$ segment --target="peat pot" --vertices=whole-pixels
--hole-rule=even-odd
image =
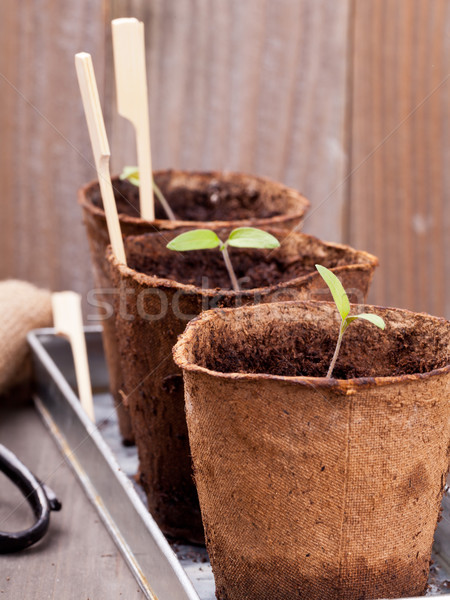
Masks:
[[[385,332],[362,320],[352,324],[346,332],[333,379],[325,379],[340,327],[334,303],[289,302],[206,312],[190,323],[174,348],[174,358],[184,375],[187,423],[207,545],[215,577],[218,600],[290,600],[297,597],[312,600],[346,600],[403,597],[423,594],[427,583],[432,542],[448,469],[450,413],[450,321],[398,309],[366,307],[367,311],[381,315],[386,322]]]
[[[229,290],[230,282],[221,254],[217,249],[181,253],[168,250],[166,244],[185,229],[124,238],[128,267],[119,264],[109,248],[107,255],[111,266],[111,281],[121,293],[114,297],[117,334],[126,400],[130,411],[140,462],[140,479],[148,498],[149,509],[163,531],[167,534],[195,542],[203,541],[203,530],[196,491],[192,476],[191,461],[184,407],[184,392],[181,372],[172,360],[172,348],[190,320],[204,310],[217,306],[226,306],[309,297],[328,298],[324,283],[313,264],[319,261],[337,273],[356,298],[364,299],[377,262],[376,257],[342,245],[325,243],[311,236],[265,228],[282,241],[281,247],[273,251],[230,248],[230,257],[244,289],[239,293]],[[230,230],[217,229],[220,239],[226,239]]]
[[[181,226],[200,227],[211,221],[212,227],[229,226],[233,227],[244,226],[262,227],[269,225],[288,229],[299,228],[309,203],[300,193],[279,183],[260,177],[242,174],[218,172],[193,172],[168,170],[154,172],[155,180],[170,204],[179,221],[167,221],[158,201],[155,206],[156,220],[151,223],[139,218],[139,189],[127,181],[121,181],[117,176],[112,181],[123,235],[131,235],[177,228]],[[93,300],[105,312],[105,303],[111,303],[111,284],[105,262],[105,250],[109,240],[98,181],[94,181],[79,190],[78,197],[87,231],[94,271],[95,284],[98,289]],[[103,318],[103,339],[110,378],[110,386],[118,414],[120,430],[125,443],[133,442],[133,433],[127,412],[121,401],[122,375],[116,342],[113,317]],[[107,311],[102,317],[109,317]]]

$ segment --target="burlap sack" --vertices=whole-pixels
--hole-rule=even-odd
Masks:
[[[116,329],[120,351],[124,381],[139,453],[141,482],[147,494],[149,508],[162,530],[168,534],[197,542],[203,540],[203,530],[195,487],[192,479],[191,462],[184,411],[184,396],[181,372],[172,361],[171,350],[189,320],[212,306],[232,306],[257,302],[266,302],[295,297],[302,298],[316,294],[324,299],[324,282],[313,266],[318,260],[341,275],[342,282],[363,300],[377,262],[375,257],[342,245],[324,243],[313,237],[298,233],[287,235],[280,248],[273,252],[229,249],[238,277],[246,273],[253,277],[247,286],[257,281],[256,288],[237,293],[230,290],[230,283],[220,252],[216,250],[182,253],[166,250],[167,242],[184,230],[125,238],[128,267],[119,264],[108,250],[113,285],[122,292],[115,297]],[[267,287],[259,286],[263,275],[273,277],[277,283]],[[222,239],[226,239],[230,230],[216,230]],[[267,229],[279,238],[286,234],[277,230]],[[209,278],[202,289],[202,279],[207,273]]]
[[[0,309],[2,328],[0,355],[0,394],[4,393],[14,386],[24,383],[31,375],[31,365],[29,359],[29,352],[26,337],[29,331],[36,328],[51,326],[52,322],[51,295],[49,291],[40,289],[27,282],[14,280],[0,281]]]
[[[186,226],[197,227],[205,225],[205,221],[212,221],[213,228],[227,225],[238,226],[249,225],[260,227],[270,224],[289,229],[300,226],[309,203],[300,193],[279,183],[260,177],[235,173],[207,172],[203,173],[167,170],[155,172],[155,180],[180,220],[172,222],[165,219],[160,206],[156,204],[156,220],[151,223],[138,218],[139,196],[137,188],[128,182],[114,178],[113,183],[123,235],[131,235]],[[104,256],[109,241],[98,181],[94,181],[79,190],[78,198],[83,210],[83,215],[89,241],[94,271],[95,284],[99,289],[108,290],[111,286]],[[133,434],[129,418],[121,397],[122,378],[113,318],[103,319],[103,340],[110,377],[110,386],[118,414],[120,431],[125,443],[133,443]],[[110,303],[111,294],[98,292],[96,300],[100,302]]]
[[[183,369],[189,436],[208,549],[216,581],[218,600],[289,600],[297,597],[312,600],[345,600],[406,597],[422,594],[426,588],[432,541],[441,503],[447,470],[450,432],[450,322],[438,318],[397,309],[366,308],[382,316],[388,324],[384,332],[364,321],[356,322],[346,331],[335,375],[352,379],[324,379],[338,335],[339,324],[334,303],[280,303],[231,310],[209,311],[190,323],[174,349],[175,363]]]

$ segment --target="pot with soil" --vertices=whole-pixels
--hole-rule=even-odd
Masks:
[[[230,256],[243,289],[239,292],[230,290],[230,282],[226,268],[218,250],[195,251],[184,253],[169,251],[166,244],[184,230],[125,237],[125,245],[128,267],[118,263],[109,248],[107,255],[111,268],[111,281],[121,292],[115,299],[116,328],[124,378],[124,389],[132,418],[140,462],[140,479],[148,498],[149,509],[165,534],[197,542],[203,541],[203,531],[195,486],[192,477],[191,461],[184,407],[184,393],[181,372],[172,360],[171,349],[189,321],[204,310],[219,306],[235,307],[243,304],[315,297],[328,299],[324,283],[313,264],[319,260],[338,273],[359,302],[364,299],[377,262],[375,257],[342,245],[325,243],[311,236],[269,229],[281,242],[281,246],[272,251],[230,248]],[[226,239],[230,230],[216,230],[222,239]]]
[[[207,543],[216,582],[218,600],[277,600],[295,598],[346,600],[361,598],[396,598],[423,594],[426,589],[432,542],[448,470],[450,427],[450,323],[442,319],[399,309],[369,307],[386,321],[385,332],[364,321],[354,322],[345,335],[332,379],[326,377],[339,329],[336,305],[325,302],[289,302],[209,311],[190,323],[174,348],[174,360],[183,371],[189,436]]]
[[[199,227],[208,222],[213,228],[247,226],[263,227],[269,225],[287,229],[299,228],[309,203],[300,193],[279,183],[260,177],[235,173],[209,172],[192,172],[172,170],[154,172],[155,181],[175,213],[177,221],[167,221],[158,202],[155,207],[157,220],[149,222],[139,218],[139,189],[127,181],[122,181],[117,177],[113,178],[113,186],[123,235],[134,235],[161,230],[173,229],[183,226]],[[97,299],[99,303],[110,304],[112,290],[105,258],[105,250],[109,242],[105,216],[98,182],[94,181],[79,190],[78,198],[83,210],[94,270],[95,285],[99,288]],[[113,318],[106,318],[102,321],[104,346],[110,377],[110,386],[118,414],[120,430],[125,443],[133,442],[133,434],[128,415],[121,400],[122,379]]]

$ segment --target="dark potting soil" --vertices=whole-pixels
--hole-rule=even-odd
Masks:
[[[228,221],[231,214],[234,221],[252,218],[268,218],[282,214],[282,211],[272,210],[264,206],[264,202],[260,201],[260,191],[252,187],[245,189],[238,185],[227,182],[212,181],[205,190],[196,190],[180,186],[168,190],[168,176],[156,177],[156,181],[178,219],[190,221]],[[114,184],[114,192],[118,212],[130,216],[139,218],[139,188],[127,181],[118,180]],[[92,203],[99,208],[103,208],[99,187],[95,186],[91,198]],[[167,217],[159,202],[155,201],[155,219],[166,219]],[[273,198],[273,204],[276,204],[276,198]]]
[[[214,335],[208,351],[195,352],[198,364],[215,371],[226,373],[260,373],[283,376],[325,377],[334,352],[339,330],[338,320],[331,324],[325,318],[323,323],[289,323],[288,328],[282,324],[262,326],[255,335],[250,327],[244,327],[236,334],[229,326],[220,334]],[[344,379],[367,377],[385,377],[428,372],[446,366],[448,357],[444,349],[448,344],[441,335],[432,335],[424,328],[396,328],[389,331],[389,321],[384,332],[366,322],[358,321],[351,325],[345,334],[336,366],[333,372],[333,378]]]
[[[229,255],[242,290],[259,288],[294,280],[316,272],[315,264],[319,263],[329,268],[346,266],[360,263],[371,264],[365,254],[344,246],[328,245],[313,237],[297,233],[288,235],[278,230],[269,228],[268,231],[273,233],[281,242],[281,246],[273,250],[246,249],[229,247]],[[176,252],[166,248],[168,242],[184,230],[180,229],[176,232],[164,231],[157,233],[125,238],[125,242],[128,266],[141,273],[171,280],[187,285],[194,285],[202,288],[231,290],[231,283],[222,254],[218,248],[198,251]],[[221,240],[226,240],[230,232],[229,229],[217,229],[216,233]],[[355,283],[348,288],[361,289],[361,274],[357,273]]]
[[[221,252],[217,249],[183,252],[176,252],[165,249],[165,236],[161,234],[162,246],[152,252],[132,252],[128,254],[128,266],[140,272],[176,281],[185,284],[211,289],[231,289],[231,282]],[[303,265],[301,258],[286,264],[286,258],[276,251],[229,248],[229,253],[235,272],[240,284],[241,289],[251,289],[263,287],[286,281],[309,274],[315,270],[313,266]]]

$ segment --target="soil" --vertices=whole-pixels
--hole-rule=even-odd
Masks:
[[[287,235],[284,231],[264,227],[281,242],[281,247],[271,250],[244,249],[229,247],[229,254],[241,288],[247,290],[269,286],[316,273],[315,264],[319,262],[328,268],[358,264],[370,264],[372,257],[348,247],[324,243],[314,237],[301,234]],[[186,229],[179,229],[176,233],[170,232],[155,233],[147,237],[131,237],[126,239],[127,265],[139,272],[164,278],[184,284],[211,289],[231,289],[230,279],[220,249],[212,249],[197,251],[177,252],[166,249],[167,242]],[[220,229],[215,231],[222,240],[227,239],[231,229]]]
[[[227,323],[222,335],[215,335],[209,352],[201,351],[196,357],[200,365],[212,370],[225,373],[262,373],[283,376],[325,377],[335,348],[339,329],[337,317],[333,323],[326,319],[315,323],[280,323],[268,325],[266,329],[259,329],[256,335],[246,328],[246,335],[237,339]],[[337,379],[346,379],[368,377],[385,377],[428,372],[446,366],[445,340],[440,335],[432,336],[429,331],[425,336],[422,327],[389,328],[389,321],[384,332],[369,323],[357,320],[346,331],[333,375]]]
[[[140,272],[173,280],[184,284],[202,287],[206,278],[208,288],[231,289],[230,279],[221,252],[217,249],[210,250],[192,251],[182,253],[170,251],[164,254],[164,262],[159,261],[160,256],[150,255],[132,255],[128,263],[130,267]],[[285,261],[276,252],[229,248],[229,252],[231,260],[242,289],[252,289],[272,285],[311,273],[315,269],[308,267],[303,267],[298,262],[285,266]]]
[[[283,214],[282,206],[282,195],[273,198],[273,205],[280,205],[280,210],[269,210],[262,201],[261,191],[252,186],[243,189],[242,184],[238,185],[231,182],[210,181],[205,190],[192,189],[186,186],[179,186],[168,189],[169,177],[165,174],[155,176],[155,180],[178,219],[190,221],[228,221],[231,214],[234,221],[252,218],[269,218]],[[114,191],[118,212],[133,217],[139,217],[139,188],[127,181],[118,180],[114,185]],[[99,186],[93,190],[91,198],[92,203],[99,208],[103,208]],[[160,204],[155,202],[155,219],[166,219],[166,215]]]

